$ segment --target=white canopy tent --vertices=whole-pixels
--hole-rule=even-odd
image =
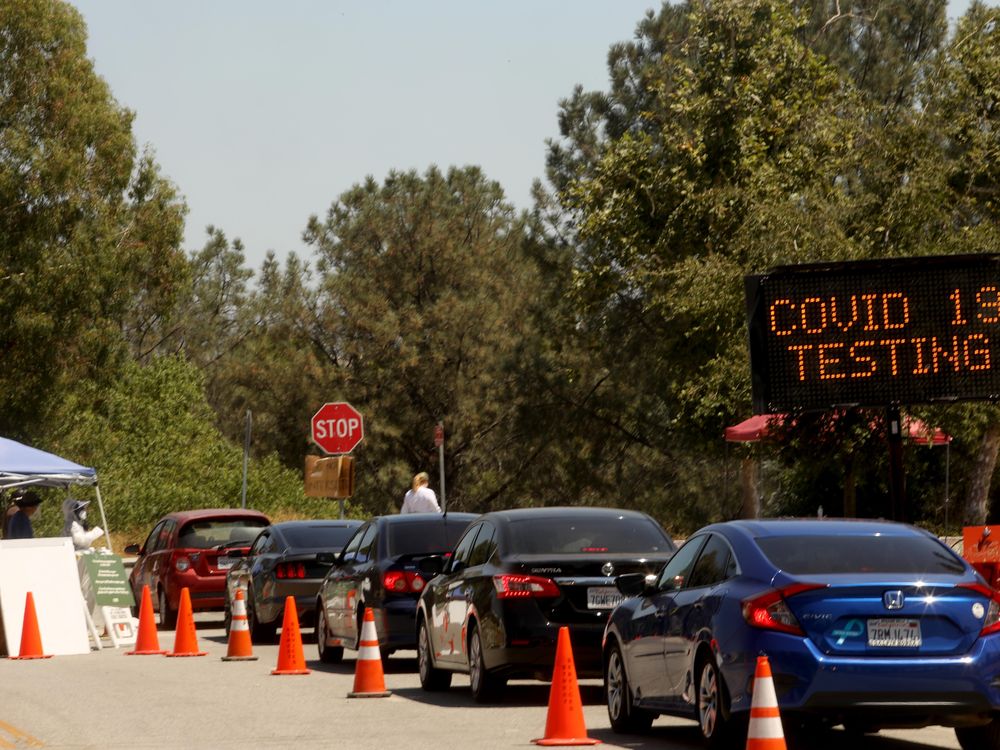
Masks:
[[[0,436],[0,491],[20,487],[33,486],[65,488],[75,485],[93,486],[95,491],[108,549],[111,550],[110,537],[102,499],[95,470],[72,462],[57,456]]]

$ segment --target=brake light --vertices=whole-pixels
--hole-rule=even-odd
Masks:
[[[501,574],[493,576],[493,582],[498,599],[511,598],[526,598],[535,597],[540,598],[557,597],[561,594],[558,586],[550,579],[536,576],[512,574]]]
[[[963,583],[956,586],[959,588],[970,590],[989,598],[989,606],[987,611],[983,620],[983,625],[979,635],[983,636],[996,633],[1000,633],[1000,593],[984,585],[977,583]]]
[[[280,579],[303,579],[307,577],[304,563],[301,562],[297,563],[292,562],[290,563],[279,563],[276,567],[276,577]]]
[[[390,592],[397,593],[418,593],[422,591],[425,586],[425,580],[417,573],[412,571],[390,570],[385,573],[383,577],[383,584],[385,589]]]
[[[807,591],[824,588],[823,584],[795,584],[781,589],[772,590],[746,600],[742,603],[742,613],[747,623],[754,627],[773,630],[801,636],[805,634],[786,602],[788,598]]]

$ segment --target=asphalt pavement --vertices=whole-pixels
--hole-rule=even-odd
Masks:
[[[483,707],[470,700],[467,677],[457,675],[447,693],[426,693],[420,688],[414,652],[399,652],[388,659],[385,680],[392,697],[380,699],[347,699],[354,678],[354,652],[348,650],[342,665],[326,665],[319,662],[311,632],[305,632],[304,650],[309,676],[273,676],[278,656],[277,644],[253,646],[258,662],[222,662],[227,644],[219,615],[197,615],[198,646],[210,655],[202,657],[125,656],[124,651],[108,648],[85,655],[28,661],[0,660],[0,748],[132,749],[143,750],[282,748],[337,748],[427,750],[534,747],[529,741],[544,735],[549,685],[532,681],[512,682],[501,704]],[[610,748],[689,750],[701,747],[694,722],[659,718],[647,735],[618,735],[611,731],[598,680],[582,680],[580,688],[588,734]],[[858,741],[837,730],[816,741],[815,750],[926,750],[959,747],[952,730],[936,727],[913,731],[892,731]],[[174,632],[160,631],[160,648],[173,649]]]

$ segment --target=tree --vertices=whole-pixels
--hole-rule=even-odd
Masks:
[[[131,131],[132,114],[117,104],[86,56],[86,29],[77,11],[59,0],[11,0],[0,5],[0,281],[0,351],[4,365],[0,377],[0,433],[25,437],[43,423],[61,393],[83,379],[104,377],[125,362],[120,328],[132,304],[176,273],[183,207],[171,186],[158,175],[151,157],[139,158]]]
[[[318,345],[329,373],[329,400],[348,400],[365,415],[366,439],[359,451],[359,495],[372,511],[397,508],[411,475],[434,465],[433,426],[443,421],[447,435],[447,492],[449,509],[487,509],[492,503],[517,504],[519,479],[533,460],[534,444],[515,430],[518,410],[531,395],[518,391],[519,351],[532,336],[527,308],[536,290],[536,269],[523,250],[524,230],[498,185],[473,167],[453,168],[444,173],[433,167],[424,174],[391,172],[381,186],[371,178],[343,194],[328,212],[325,222],[312,218],[306,237],[318,253]]]

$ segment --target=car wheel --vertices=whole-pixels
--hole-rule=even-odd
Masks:
[[[344,650],[343,646],[333,647],[327,645],[328,630],[325,612],[323,608],[322,601],[317,600],[317,612],[316,637],[318,654],[322,663],[333,664],[341,663],[343,659]]]
[[[417,645],[418,657],[418,667],[421,686],[426,691],[442,691],[449,689],[452,679],[452,672],[436,668],[433,664],[433,657],[429,633],[425,620],[421,617],[418,627],[418,641]]]
[[[729,717],[724,703],[725,697],[725,690],[721,675],[714,661],[710,656],[700,662],[696,692],[697,702],[697,717],[703,740],[706,746],[713,750],[732,749],[741,747],[746,738],[738,737],[739,733],[734,723]]]
[[[246,602],[248,626],[250,633],[252,642],[261,644],[272,643],[275,639],[277,623],[262,623],[258,621],[256,608],[252,590],[253,589],[248,587]]]
[[[976,727],[955,728],[955,731],[959,744],[963,750],[1000,750],[1000,719],[994,717],[988,724]]]
[[[507,681],[488,672],[485,663],[482,642],[478,626],[473,624],[469,637],[468,651],[469,661],[470,687],[474,701],[478,703],[486,703],[495,700],[505,685]]]
[[[177,618],[177,612],[170,608],[168,599],[165,590],[161,588],[158,594],[158,606],[159,610],[160,626],[165,629],[171,630],[176,628]]]
[[[614,642],[605,661],[604,685],[609,718],[613,730],[618,733],[636,733],[648,730],[655,716],[651,712],[633,707],[631,692],[624,666],[624,662],[620,647]]]

